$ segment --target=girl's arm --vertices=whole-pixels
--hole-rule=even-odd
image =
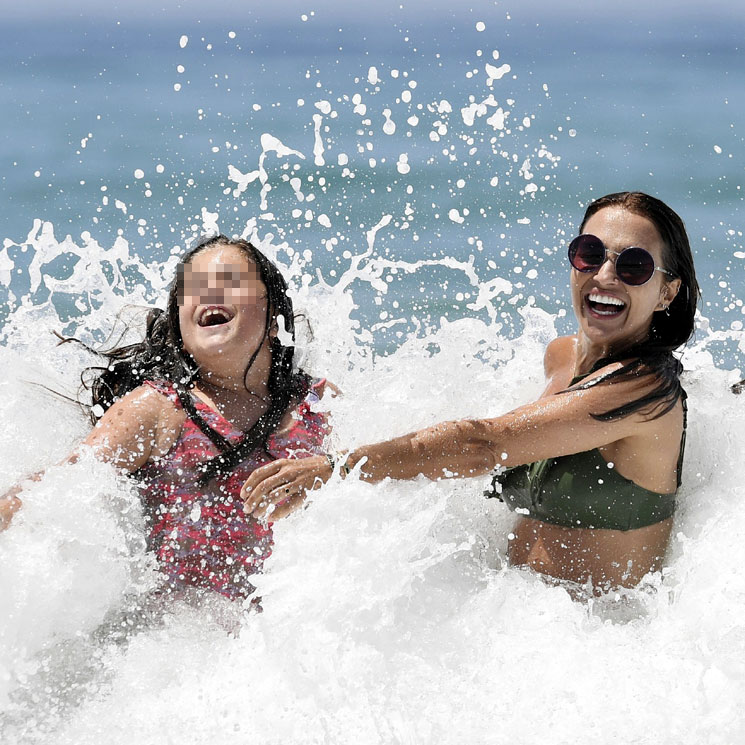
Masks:
[[[346,465],[352,469],[364,459],[360,469],[361,478],[375,483],[385,478],[408,479],[423,475],[431,479],[478,476],[488,473],[497,465],[512,466],[593,449],[639,434],[644,428],[644,414],[635,414],[609,422],[597,421],[590,415],[604,412],[641,396],[654,386],[654,378],[648,376],[631,380],[613,381],[582,390],[570,391],[540,399],[496,418],[445,422],[387,441],[357,448],[347,456]],[[333,470],[325,456],[295,461],[277,461],[258,469],[249,477],[242,491],[246,511],[261,517],[277,502],[329,478]],[[601,375],[611,371],[610,367],[595,373]]]
[[[82,445],[92,448],[97,458],[130,473],[140,468],[155,454],[161,454],[162,446],[160,442],[164,434],[163,420],[168,403],[164,396],[148,386],[140,386],[124,396],[107,410],[88,436],[83,440]],[[78,458],[74,452],[67,460],[72,463]]]
[[[14,514],[20,509],[22,502],[16,495],[22,490],[19,484],[13,487],[0,498],[0,532],[6,529],[10,523]]]
[[[165,398],[149,387],[142,386],[129,393],[110,407],[81,444],[91,447],[96,457],[105,462],[109,462],[127,472],[133,472],[146,463],[156,450],[162,449],[163,429],[162,423],[167,402]],[[0,531],[7,528],[14,515],[20,508],[22,503],[18,496],[24,487],[18,483],[0,497]],[[79,459],[79,453],[76,448],[62,463],[74,463]],[[43,470],[28,478],[36,482],[44,475]]]

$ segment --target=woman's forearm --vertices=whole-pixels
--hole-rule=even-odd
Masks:
[[[376,483],[387,477],[395,479],[410,479],[420,475],[433,479],[476,476],[488,473],[496,465],[498,458],[493,444],[490,440],[486,422],[481,420],[462,420],[442,423],[383,442],[360,447],[352,451],[347,458],[346,465],[352,469],[364,459],[360,469],[362,479]]]
[[[485,475],[498,464],[508,467],[592,449],[635,433],[638,423],[633,416],[605,422],[593,418],[590,413],[610,408],[605,400],[611,387],[599,387],[538,400],[491,419],[468,419],[441,423],[388,441],[360,447],[351,452],[346,465],[353,467],[366,458],[360,469],[362,478],[374,482],[390,477],[396,479],[410,479],[421,474],[432,479]]]

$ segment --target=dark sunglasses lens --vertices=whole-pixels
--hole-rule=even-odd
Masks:
[[[568,253],[569,260],[572,266],[577,270],[581,272],[586,272],[595,271],[601,267],[605,259],[605,248],[602,242],[594,236],[588,235],[581,235],[576,238],[570,243]]]
[[[617,259],[615,268],[617,276],[625,283],[629,285],[641,285],[645,283],[652,277],[655,268],[654,259],[648,251],[639,247],[630,247],[621,252]]]

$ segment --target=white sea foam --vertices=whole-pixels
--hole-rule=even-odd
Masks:
[[[219,600],[205,607],[173,602],[154,621],[142,607],[153,578],[136,497],[128,483],[88,456],[75,465],[51,466],[42,481],[29,486],[14,525],[0,536],[0,724],[5,742],[162,744],[164,736],[188,743],[431,742],[591,743],[619,731],[627,742],[697,743],[738,742],[744,735],[741,705],[745,691],[745,594],[741,449],[745,436],[745,402],[728,391],[734,375],[716,368],[708,347],[723,335],[701,324],[698,343],[685,356],[690,409],[686,466],[667,567],[636,591],[583,604],[529,572],[505,566],[504,551],[513,516],[500,504],[480,497],[487,480],[362,484],[355,478],[331,481],[304,510],[275,525],[276,548],[258,584],[265,612],[245,616]],[[410,335],[393,354],[383,357],[373,354],[374,332],[351,321],[358,282],[385,292],[384,276],[393,268],[415,274],[436,262],[394,262],[376,254],[375,236],[391,222],[388,215],[368,233],[368,247],[333,284],[308,275],[304,259],[266,241],[263,248],[282,263],[315,334],[302,342],[303,365],[332,379],[345,393],[330,404],[337,443],[348,447],[449,418],[497,415],[540,393],[542,350],[555,333],[553,316],[527,303],[519,311],[525,328],[513,340],[502,336],[495,307],[488,322],[468,318]],[[46,300],[19,306],[6,323],[0,354],[2,377],[2,487],[61,459],[87,429],[75,409],[27,380],[71,392],[88,357],[78,346],[55,347],[52,328],[107,329],[124,302],[161,302],[175,256],[164,266],[144,266],[121,240],[110,248],[57,240],[49,224],[38,224],[29,239],[29,250],[43,257],[66,251],[78,254],[84,266]],[[439,270],[467,277],[482,308],[513,290],[505,278],[479,278],[470,264],[442,260]],[[76,299],[88,310],[65,322]],[[31,262],[36,283],[44,273],[42,258]],[[140,278],[136,291],[124,278],[133,272]],[[261,241],[253,220],[246,232]]]

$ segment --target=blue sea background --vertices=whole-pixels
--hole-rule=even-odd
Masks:
[[[515,285],[501,308],[506,334],[520,334],[519,308],[529,299],[553,313],[567,306],[564,248],[589,200],[613,190],[640,189],[661,197],[682,215],[691,233],[704,300],[701,310],[715,329],[738,332],[745,321],[745,258],[742,233],[745,12],[737,3],[553,3],[547,2],[477,3],[453,8],[444,3],[275,3],[146,3],[138,1],[102,6],[87,3],[4,5],[0,17],[0,189],[8,254],[22,267],[22,246],[36,218],[53,222],[56,238],[90,236],[106,247],[121,235],[144,261],[161,261],[201,232],[201,209],[218,214],[221,231],[240,234],[249,218],[258,216],[259,229],[301,252],[312,251],[308,269],[330,278],[365,248],[365,233],[387,213],[394,219],[377,237],[376,253],[394,260],[472,259],[480,281],[499,274]],[[370,286],[353,287],[362,323],[401,316],[396,335],[380,333],[375,342],[380,349],[394,348],[412,329],[412,316],[426,325],[471,314],[473,285],[463,273],[433,268],[391,276],[382,312]],[[272,189],[262,210],[258,180],[234,197],[229,164],[245,173],[257,167],[262,133],[269,133],[307,157],[265,159]],[[480,118],[469,128],[459,109],[490,94],[511,114],[497,144],[488,141],[497,133]],[[325,164],[313,164],[313,116],[319,101],[328,101],[334,114],[323,115]],[[20,270],[0,298],[11,306],[28,291],[28,277]],[[743,366],[737,340],[728,339],[717,353],[725,367]],[[534,182],[545,190],[526,195],[520,167],[530,157]],[[79,258],[70,253],[45,268],[61,278]],[[510,65],[511,71],[488,86],[484,63]],[[301,204],[283,176],[301,177],[303,192],[316,198]],[[382,130],[386,108],[398,126],[391,136]],[[401,152],[407,154],[410,171],[404,175],[396,169]],[[367,107],[366,117],[353,113],[356,92]],[[445,98],[453,107],[445,116],[431,108]],[[338,163],[338,153],[348,154],[351,178]],[[380,83],[368,82],[369,67],[377,68]],[[420,116],[417,127],[406,124],[412,114]],[[432,141],[443,121],[448,131]],[[542,146],[554,157],[537,157]],[[408,87],[411,102],[400,99]]]

